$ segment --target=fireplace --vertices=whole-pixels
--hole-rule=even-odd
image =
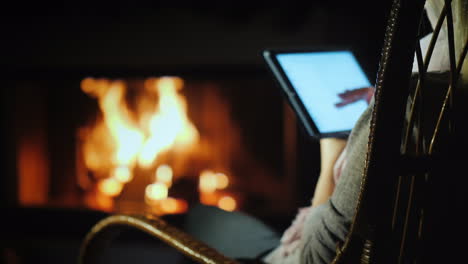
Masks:
[[[308,164],[312,160],[319,161],[316,143],[308,140],[296,121],[293,113],[281,95],[279,88],[265,69],[240,75],[235,73],[215,74],[208,72],[145,75],[129,73],[123,75],[109,74],[62,74],[57,77],[38,77],[14,80],[15,92],[10,102],[16,165],[17,198],[20,206],[74,208],[113,212],[147,212],[159,215],[184,213],[192,205],[199,202],[224,209],[245,211],[264,218],[293,214],[298,206],[308,201],[311,187],[306,190],[299,185],[298,152],[307,153]],[[313,186],[318,166],[311,166],[303,178]]]

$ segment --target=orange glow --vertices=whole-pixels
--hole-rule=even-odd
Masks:
[[[100,97],[107,91],[109,84],[109,80],[103,79],[86,78],[82,80],[81,85],[81,90],[87,94],[93,95],[95,97]]]
[[[124,185],[133,179],[136,166],[143,168],[151,168],[160,154],[175,147],[182,147],[188,149],[199,141],[198,131],[190,121],[187,115],[187,105],[185,97],[180,93],[184,85],[183,79],[176,77],[162,77],[160,78],[150,78],[145,81],[145,88],[138,96],[135,103],[128,103],[127,87],[124,82],[105,79],[86,78],[82,80],[81,87],[82,91],[97,100],[101,114],[92,125],[80,129],[79,134],[81,142],[84,163],[87,169],[94,173],[95,179],[111,176],[109,179],[98,181],[98,189],[100,193],[113,197],[120,194]],[[155,179],[157,183],[147,186],[145,190],[145,200],[150,202],[167,198],[168,188],[172,185],[173,177],[172,168],[167,165],[160,165],[156,171]]]
[[[108,196],[112,196],[111,197],[119,195],[123,188],[123,185],[118,181],[112,178],[108,178],[106,179],[100,180],[98,184],[98,190],[102,193]]]
[[[112,175],[113,178],[122,183],[126,183],[132,180],[133,176],[133,175],[129,168],[127,167],[122,166],[114,169],[111,175]]]
[[[165,184],[166,186],[170,187],[172,183],[173,173],[172,169],[170,166],[166,165],[161,165],[157,168],[155,178],[156,178],[156,182],[160,182]]]
[[[234,205],[228,200],[225,198],[222,202],[220,199],[221,193],[217,190],[221,190],[227,188],[229,184],[229,180],[227,176],[223,173],[216,173],[211,170],[205,170],[200,173],[199,182],[199,188],[200,194],[199,198],[201,203],[208,205],[212,205],[220,207],[222,206],[227,210],[234,206],[234,210],[236,206],[234,203]]]
[[[84,199],[86,204],[90,207],[97,210],[101,210],[109,212],[111,212],[113,208],[114,204],[113,198],[109,196],[103,194],[99,192],[90,192],[86,194],[85,199]]]
[[[199,137],[198,132],[192,123],[189,121],[186,113],[187,109],[185,98],[178,94],[177,90],[181,88],[182,79],[173,77],[164,77],[156,81],[154,87],[157,91],[159,96],[159,103],[155,112],[158,113],[149,118],[149,136],[145,141],[138,158],[138,164],[142,167],[150,167],[155,160],[158,154],[169,149],[173,144],[182,145],[189,145],[195,143]]]
[[[186,201],[180,199],[176,199],[171,197],[166,198],[168,199],[161,200],[160,204],[161,210],[165,213],[169,214],[182,213],[186,212],[188,208],[188,205]]]
[[[218,202],[219,198],[219,194],[216,192],[201,192],[200,195],[200,202],[203,204],[207,205],[211,205],[216,206]]]
[[[177,201],[173,198],[168,198],[161,201],[161,209],[166,212],[169,213],[173,212],[177,210]]]
[[[112,136],[117,144],[116,153],[114,153],[114,161],[116,164],[131,165],[140,149],[144,139],[142,133],[131,121],[129,115],[129,111],[123,103],[125,88],[123,84],[119,82],[115,82],[110,85],[105,97],[101,99],[99,103],[104,115],[104,121],[109,129]]]
[[[153,201],[162,200],[168,197],[168,189],[166,185],[162,183],[155,183],[148,185],[145,190],[145,194],[146,198],[150,201]]]
[[[229,184],[229,180],[227,176],[223,173],[217,173],[215,174],[216,178],[216,185],[217,189],[225,189]]]
[[[82,91],[97,99],[102,113],[102,123],[98,123],[94,127],[82,130],[84,139],[84,145],[83,150],[87,167],[93,170],[98,170],[104,167],[126,166],[132,169],[138,159],[138,165],[146,168],[152,166],[157,157],[160,153],[169,150],[173,145],[188,147],[196,143],[200,137],[197,130],[187,117],[187,106],[185,98],[179,92],[183,86],[183,79],[176,77],[149,78],[145,83],[147,89],[158,95],[159,100],[153,110],[143,106],[143,101],[137,112],[131,110],[126,103],[125,96],[127,88],[123,82],[88,78],[84,79],[81,83]],[[109,161],[104,158],[110,155],[112,157]]]
[[[85,161],[88,168],[96,170],[101,169],[106,166],[125,166],[132,167],[136,159],[136,156],[141,148],[144,138],[144,134],[140,131],[131,117],[130,111],[125,102],[125,96],[126,88],[124,84],[118,81],[98,80],[87,78],[82,81],[81,86],[82,90],[89,95],[97,98],[100,109],[102,113],[103,123],[100,123],[90,130],[86,130],[84,149]],[[105,160],[102,158],[109,156],[111,160]]]
[[[217,179],[216,174],[212,171],[209,170],[205,170],[201,172],[199,180],[199,190],[202,192],[207,192],[207,193],[216,191],[217,185]]]
[[[218,207],[226,211],[233,211],[236,209],[237,205],[236,200],[230,196],[222,196],[218,202]]]
[[[95,199],[95,204],[96,208],[102,210],[110,212],[112,209],[114,205],[113,199],[111,197],[97,193]]]
[[[184,81],[177,77],[163,77],[159,78],[148,78],[144,83],[145,89],[141,89],[136,93],[122,81],[87,78],[81,81],[81,90],[97,100],[101,113],[90,125],[79,130],[79,136],[82,149],[84,164],[92,179],[97,182],[97,193],[102,201],[94,203],[107,208],[119,200],[112,199],[121,194],[124,186],[135,178],[125,195],[133,193],[134,184],[141,184],[147,208],[159,213],[178,213],[187,211],[188,205],[187,201],[169,197],[169,190],[174,180],[174,170],[178,175],[193,175],[193,171],[186,172],[181,170],[183,162],[179,162],[173,157],[185,151],[202,155],[193,159],[185,159],[189,162],[210,159],[212,152],[206,142],[201,142],[198,130],[189,119],[187,102],[182,93]],[[205,204],[216,206],[228,211],[236,210],[237,204],[234,198],[219,191],[228,188],[231,183],[227,175],[218,171],[204,170],[199,176],[200,201]],[[226,164],[217,162],[215,168],[224,168]],[[155,180],[147,186],[147,180]],[[228,137],[223,137],[223,142],[227,142]],[[138,80],[130,83],[138,85]],[[168,162],[171,166],[159,163]]]
[[[17,150],[18,170],[18,177],[19,183],[18,194],[19,202],[23,205],[35,205],[47,202],[49,188],[48,183],[48,178],[49,172],[45,153],[46,147],[39,137],[42,135],[33,135],[30,140],[21,140]]]
[[[213,192],[218,189],[223,189],[227,188],[229,184],[229,180],[227,176],[223,173],[216,173],[210,170],[205,170],[200,173],[199,184],[199,188],[201,192]]]

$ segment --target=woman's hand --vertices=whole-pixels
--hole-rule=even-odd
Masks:
[[[328,200],[333,192],[335,185],[334,178],[335,164],[345,148],[347,141],[343,139],[335,138],[324,138],[320,140],[321,166],[321,170],[320,175],[315,188],[314,197],[312,201],[312,206],[314,207],[323,203]]]
[[[374,87],[363,87],[365,88],[360,88],[351,90],[347,90],[343,92],[338,94],[341,100],[340,102],[335,104],[335,106],[339,108],[355,102],[361,100],[365,100],[368,105],[374,93],[375,89]]]
[[[328,200],[333,191],[335,185],[333,177],[340,170],[343,158],[341,155],[346,145],[346,140],[335,138],[325,138],[320,140],[321,160],[321,172],[317,183],[312,206],[300,208],[296,217],[291,225],[283,234],[281,241],[281,245],[279,248],[279,253],[284,257],[292,253],[299,248],[301,237],[303,233],[303,227],[310,209]]]

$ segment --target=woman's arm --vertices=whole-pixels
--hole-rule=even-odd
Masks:
[[[321,164],[321,168],[319,178],[316,185],[312,202],[312,207],[318,206],[328,200],[332,193],[335,187],[334,174],[335,164],[346,145],[347,141],[343,139],[333,138],[324,138],[320,140]]]
[[[281,238],[281,245],[269,258],[268,263],[279,261],[289,255],[298,248],[303,231],[302,230],[308,214],[312,207],[320,205],[329,199],[335,187],[335,174],[340,173],[343,157],[340,156],[346,145],[347,141],[343,139],[333,138],[325,138],[320,140],[321,162],[321,172],[316,187],[311,206],[300,208],[298,213],[292,224],[283,234]]]

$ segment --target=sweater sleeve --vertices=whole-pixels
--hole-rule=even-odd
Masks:
[[[303,225],[301,237],[299,244],[294,251],[289,254],[283,254],[281,247],[278,247],[269,254],[263,259],[266,263],[273,264],[283,264],[304,263],[308,264],[329,263],[332,261],[336,254],[337,245],[343,243],[350,228],[358,198],[366,155],[369,133],[371,116],[374,100],[372,99],[367,109],[361,116],[350,135],[346,149],[345,158],[346,162],[342,164],[340,171],[340,176],[333,193],[329,201],[310,210],[309,210]]]
[[[373,99],[368,108],[361,116],[351,134],[347,146],[346,163],[342,169],[340,178],[331,197],[327,202],[311,211],[306,220],[304,227],[299,254],[300,263],[314,264],[321,263],[330,263],[336,255],[336,250],[338,245],[343,243],[350,228],[355,211],[365,162],[370,126],[370,122],[373,105]]]

